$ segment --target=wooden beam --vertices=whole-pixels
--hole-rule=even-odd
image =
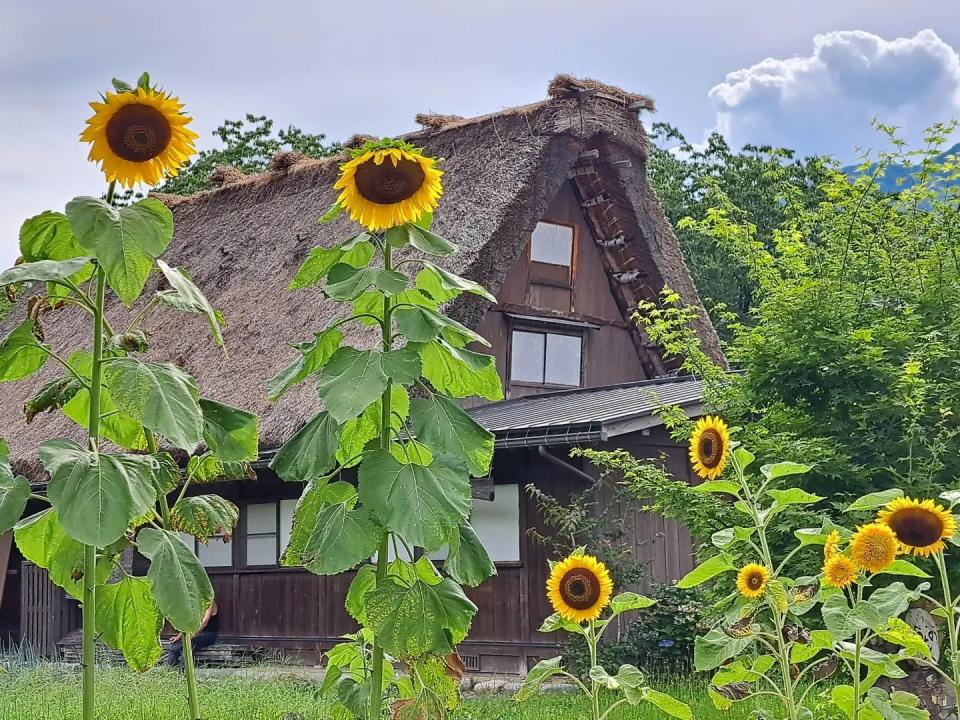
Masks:
[[[12,549],[13,535],[12,531],[8,531],[0,535],[0,612],[3,608],[3,601],[6,578]]]

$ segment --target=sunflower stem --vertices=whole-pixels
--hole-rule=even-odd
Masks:
[[[193,636],[189,634],[185,633],[181,637],[183,651],[184,669],[187,687],[189,716],[190,720],[201,720],[200,707],[197,685],[195,665],[192,646]]]
[[[853,670],[854,696],[854,703],[852,720],[859,720],[860,716],[861,700],[861,683],[862,649],[864,644],[863,631],[858,629],[855,635],[855,650]],[[858,581],[857,586],[856,603],[862,602],[863,597],[863,586]]]
[[[957,609],[950,585],[949,576],[947,569],[944,550],[935,555],[935,561],[939,571],[944,595],[944,607],[950,647],[950,665],[954,694],[956,698],[960,698],[960,639],[957,628]]]
[[[371,666],[370,689],[368,720],[380,720],[382,713],[383,691],[382,683],[384,660],[384,650],[376,634],[374,640]],[[380,445],[382,449],[389,450],[390,445],[392,412],[391,403],[392,383],[389,380],[381,398]],[[393,346],[392,323],[392,299],[384,294],[383,303],[383,316],[381,322],[382,348],[384,352],[389,352]],[[376,577],[378,585],[386,579],[388,564],[388,545],[389,533],[385,532],[381,539],[377,554]],[[388,271],[392,269],[392,247],[384,241],[380,246],[382,250],[384,262],[384,269]]]

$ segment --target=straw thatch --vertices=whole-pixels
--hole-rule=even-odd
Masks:
[[[164,258],[169,264],[185,268],[227,319],[225,334],[229,357],[212,344],[203,318],[164,310],[149,314],[146,324],[152,347],[147,358],[180,364],[197,378],[203,395],[260,413],[262,448],[277,448],[317,411],[318,399],[310,381],[271,404],[266,398],[264,382],[296,357],[285,344],[304,340],[345,311],[340,304],[327,302],[317,290],[288,291],[287,285],[312,246],[331,246],[357,230],[344,214],[326,226],[316,220],[335,200],[334,184],[341,158],[299,160],[284,171],[243,177],[189,197],[158,196],[173,209],[176,226],[174,241]],[[612,285],[627,308],[639,294],[655,293],[667,281],[690,303],[700,305],[677,242],[645,177],[646,136],[636,114],[625,109],[620,101],[599,95],[581,99],[559,98],[454,123],[407,137],[433,155],[443,158],[445,196],[434,220],[434,229],[459,244],[460,252],[448,263],[451,269],[483,283],[496,293],[523,250],[534,227],[585,151],[597,149],[596,173],[613,198],[603,217],[615,214],[630,240],[606,254]],[[41,384],[60,374],[52,361],[35,378],[0,385],[0,411],[6,419],[3,430],[18,470],[36,479],[42,475],[36,463],[38,442],[56,436],[80,437],[80,429],[58,413],[41,415],[27,425],[21,407]],[[46,341],[61,352],[89,345],[89,318],[69,306],[45,316]],[[488,305],[474,296],[463,296],[449,311],[468,326],[478,327]],[[698,329],[709,351],[723,363],[715,333],[704,315]],[[638,267],[645,286],[613,280],[616,271]],[[4,335],[21,321],[26,307],[17,307],[0,328]],[[116,326],[123,324],[127,312],[114,304],[107,309]],[[371,340],[366,330],[351,330],[350,342],[364,344]]]
[[[219,187],[237,182],[244,179],[246,175],[242,170],[230,165],[217,165],[210,174],[209,179],[211,184],[216,187]]]
[[[655,108],[653,100],[647,96],[627,92],[620,88],[613,86],[588,78],[578,78],[565,74],[558,74],[551,82],[548,87],[548,95],[552,98],[567,98],[576,97],[585,91],[591,91],[617,101],[626,106],[632,105],[636,108],[654,112]]]
[[[415,121],[424,128],[434,129],[438,129],[465,119],[461,116],[457,115],[445,114],[419,113],[415,117]]]

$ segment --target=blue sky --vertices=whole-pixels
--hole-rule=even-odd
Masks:
[[[655,97],[659,119],[678,125],[693,141],[718,128],[735,144],[762,142],[792,146],[803,152],[829,152],[850,160],[856,147],[876,144],[870,118],[900,123],[913,139],[927,123],[960,116],[960,17],[955,0],[780,0],[611,1],[519,0],[320,3],[307,1],[206,3],[171,0],[162,3],[106,4],[4,0],[0,13],[0,264],[15,259],[17,229],[24,218],[46,209],[59,209],[74,194],[101,194],[104,183],[76,138],[89,112],[86,104],[116,76],[134,79],[143,69],[185,99],[204,146],[214,143],[209,134],[222,120],[253,112],[339,140],[355,132],[394,134],[415,129],[414,114],[427,111],[473,115],[543,98],[548,80],[558,71],[587,76]]]

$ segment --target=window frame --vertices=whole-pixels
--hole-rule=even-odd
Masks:
[[[243,540],[240,555],[238,569],[266,569],[280,567],[281,547],[280,549],[281,509],[280,499],[270,500],[259,500],[244,503],[241,508],[241,523],[242,530],[239,534]],[[270,537],[274,536],[276,557],[272,564],[249,564],[248,559],[248,543],[250,538]],[[270,533],[259,532],[250,534],[248,527],[248,514],[250,505],[274,505],[274,531]]]
[[[584,380],[584,342],[586,335],[584,329],[557,326],[545,323],[540,326],[525,324],[512,324],[509,328],[509,349],[507,361],[508,386],[515,386],[560,389],[582,388]],[[578,384],[572,385],[546,382],[548,349],[547,339],[548,335],[557,335],[575,337],[580,338],[579,375]],[[513,364],[514,335],[517,331],[532,334],[538,334],[544,336],[543,347],[543,381],[539,382],[528,380],[518,380],[513,377]]]
[[[574,223],[565,222],[549,219],[542,219],[536,224],[552,225],[569,229],[571,233],[571,247],[569,264],[565,265],[545,262],[533,259],[533,230],[530,234],[530,240],[527,245],[528,284],[544,285],[572,290],[576,272],[579,238],[579,227]],[[565,278],[561,276],[556,268],[566,268]]]

